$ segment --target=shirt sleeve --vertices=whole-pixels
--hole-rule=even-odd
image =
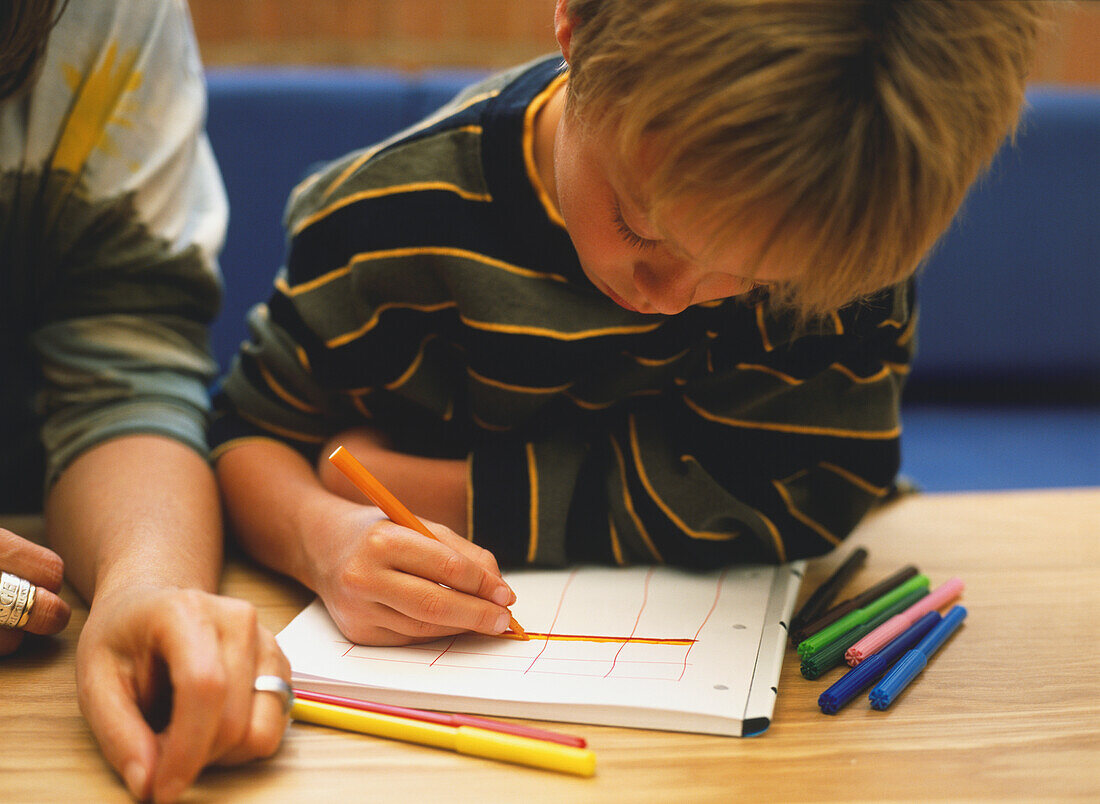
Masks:
[[[42,187],[36,209],[23,212],[29,250],[39,249],[33,280],[39,289],[30,341],[41,365],[37,405],[47,457],[47,485],[81,452],[110,438],[133,433],[154,433],[175,439],[206,455],[207,386],[216,374],[206,328],[218,309],[221,289],[215,258],[224,237],[227,213],[224,191],[204,130],[205,87],[186,5],[179,0],[69,4],[52,36],[43,69],[27,106],[27,154],[42,148],[41,158],[27,160],[22,169]]]
[[[899,466],[899,396],[912,355],[915,320],[912,289],[906,284],[834,317],[831,332],[779,343],[780,326],[769,343],[768,323],[761,320],[760,331],[769,358],[757,364],[741,362],[719,337],[712,344],[698,373],[678,381],[674,390],[619,406],[580,425],[572,421],[532,439],[502,437],[474,451],[470,461],[471,527],[475,540],[495,553],[502,565],[535,564],[552,566],[577,561],[611,561],[621,564],[656,562],[701,567],[737,562],[779,562],[824,554],[846,537],[867,511],[889,491]]]

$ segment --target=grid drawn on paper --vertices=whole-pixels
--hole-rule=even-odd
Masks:
[[[713,599],[709,608],[701,617],[693,634],[676,636],[637,635],[638,625],[649,602],[649,586],[654,570],[645,574],[643,592],[630,634],[611,635],[555,633],[555,628],[577,569],[572,571],[563,586],[551,625],[546,633],[536,633],[531,641],[509,640],[466,633],[431,643],[393,648],[370,648],[339,639],[336,644],[344,647],[342,658],[371,662],[417,665],[425,669],[441,668],[529,675],[576,676],[602,678],[680,681],[691,664],[689,658],[702,630],[718,606],[727,572],[722,572],[716,580]]]

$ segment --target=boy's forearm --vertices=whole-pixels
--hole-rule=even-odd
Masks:
[[[229,523],[234,535],[248,553],[270,568],[296,579],[310,588],[318,589],[316,556],[325,554],[325,541],[330,529],[325,523],[340,510],[357,504],[341,498],[323,488],[314,470],[304,458],[292,449],[274,441],[257,441],[231,449],[218,460],[216,473],[221,489]]]
[[[430,458],[397,452],[387,448],[385,438],[366,428],[357,428],[342,433],[325,445],[318,463],[318,475],[326,488],[352,501],[367,503],[362,493],[328,461],[327,457],[336,446],[343,446],[373,474],[395,496],[418,517],[445,525],[459,535],[467,536],[468,467],[465,459]]]
[[[45,507],[47,541],[64,558],[68,579],[87,601],[97,594],[140,581],[157,585],[215,591],[222,564],[222,528],[214,476],[203,458],[188,447],[171,439],[154,435],[131,435],[107,441],[83,453],[66,469],[50,491]]]

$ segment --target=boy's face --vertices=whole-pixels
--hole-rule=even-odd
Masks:
[[[677,204],[660,221],[654,220],[637,196],[637,178],[646,165],[621,165],[605,135],[596,134],[577,123],[568,111],[560,116],[554,143],[554,182],[558,206],[584,271],[595,287],[624,309],[646,314],[675,315],[692,305],[737,296],[768,282],[791,278],[790,271],[765,261],[753,265],[766,230],[747,231],[730,246],[714,249],[695,211],[705,209],[702,202]]]

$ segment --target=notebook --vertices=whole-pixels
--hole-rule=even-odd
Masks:
[[[371,647],[353,644],[341,635],[319,599],[307,606],[276,638],[292,664],[294,687],[384,703],[475,714],[738,736],[760,734],[771,724],[788,627],[805,562],[773,566],[746,566],[705,573],[666,567],[613,568],[585,566],[556,571],[526,570],[504,573],[517,598],[511,612],[532,637],[530,642],[468,634],[405,647]]]

